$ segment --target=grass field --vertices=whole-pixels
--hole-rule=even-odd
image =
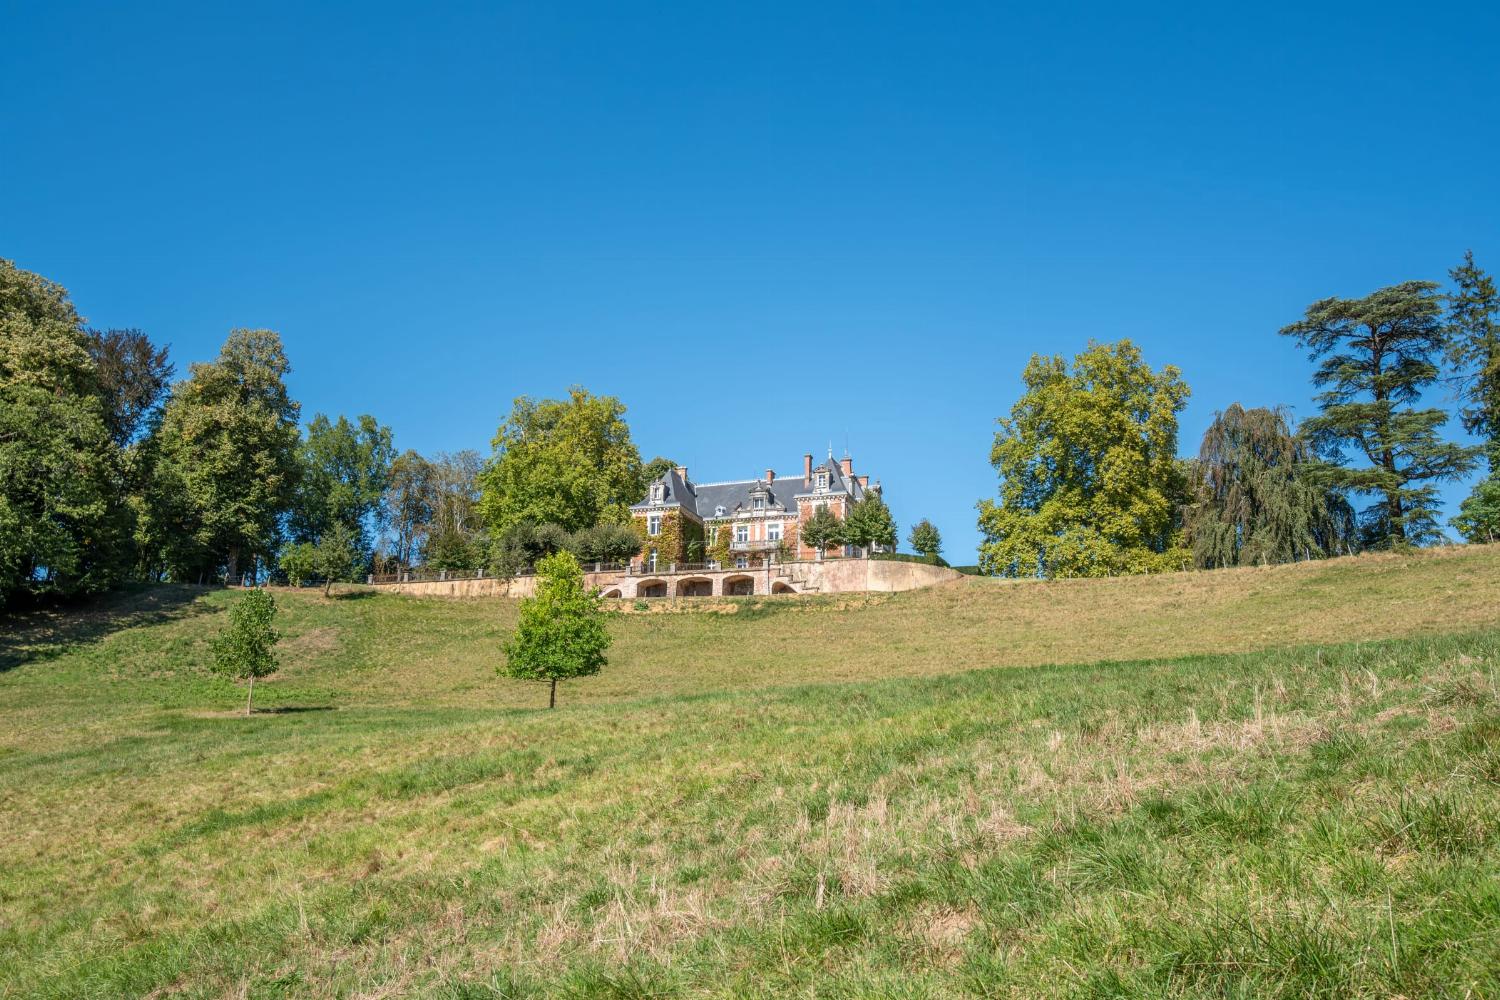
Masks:
[[[546,690],[493,676],[514,608],[505,602],[281,593],[284,671],[256,689],[260,714],[237,718],[243,692],[201,670],[233,592],[162,587],[78,610],[0,622],[0,996],[397,997],[1500,996],[1500,546],[1159,578],[1037,584],[970,579],[908,595],[745,601],[735,614],[620,615],[606,673],[562,686],[558,711],[542,711]]]

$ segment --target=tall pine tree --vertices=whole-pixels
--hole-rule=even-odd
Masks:
[[[1470,542],[1500,540],[1500,295],[1491,276],[1477,266],[1470,250],[1461,265],[1449,272],[1456,288],[1448,298],[1449,357],[1455,369],[1461,416],[1465,429],[1483,438],[1489,476],[1478,483],[1452,522]]]
[[[1303,319],[1280,330],[1308,350],[1310,360],[1321,361],[1312,379],[1323,391],[1318,397],[1321,414],[1305,422],[1304,429],[1324,456],[1343,459],[1350,450],[1364,457],[1369,464],[1331,470],[1330,484],[1376,496],[1376,501],[1360,513],[1364,544],[1374,547],[1426,543],[1439,539],[1437,483],[1461,477],[1474,466],[1476,450],[1441,440],[1438,433],[1448,418],[1439,408],[1416,408],[1423,391],[1439,377],[1436,360],[1444,350],[1448,339],[1437,283],[1410,280],[1357,299],[1326,298],[1309,306]]]

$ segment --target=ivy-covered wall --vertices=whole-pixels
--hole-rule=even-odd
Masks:
[[[671,564],[702,561],[704,533],[703,526],[695,520],[685,516],[679,508],[661,512],[660,534],[653,536],[647,536],[647,515],[637,515],[633,517],[633,525],[642,542],[640,557],[643,562],[649,558],[650,549],[656,548],[659,568],[665,568]]]

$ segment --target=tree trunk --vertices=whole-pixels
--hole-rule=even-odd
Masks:
[[[555,708],[557,681],[554,677],[550,683],[549,709]]]
[[[249,676],[249,684],[245,714],[248,718],[252,712],[253,695],[254,675]]]
[[[330,597],[332,580],[331,575],[325,580],[324,597],[326,598]]]
[[[239,548],[236,544],[229,548],[228,553],[227,581],[230,586],[238,585],[237,579]]]

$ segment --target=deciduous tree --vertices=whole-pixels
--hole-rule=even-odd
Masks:
[[[929,561],[936,562],[940,557],[942,545],[941,535],[937,527],[928,519],[924,518],[914,525],[908,537],[908,541],[914,550]]]
[[[1069,364],[1060,356],[1033,356],[1023,374],[1026,390],[997,431],[990,458],[1000,477],[1000,498],[979,503],[980,563],[986,573],[1010,576],[1079,577],[1151,572],[1182,568],[1189,562],[1178,521],[1185,483],[1176,462],[1177,418],[1190,392],[1175,365],[1154,372],[1129,340],[1109,344],[1092,343]]]
[[[879,548],[894,550],[898,537],[897,526],[879,491],[871,490],[852,506],[844,522],[844,542],[864,549]]]
[[[566,400],[536,400],[521,396],[493,439],[494,455],[480,476],[481,493],[480,511],[492,533],[501,534],[523,520],[558,524],[571,532],[605,521],[628,523],[628,506],[640,500],[644,492],[643,465],[624,418],[626,407],[615,397],[592,395],[582,388],[573,388]]]
[[[534,597],[522,599],[515,634],[505,646],[506,662],[498,669],[504,675],[522,679],[547,681],[550,685],[549,708],[555,707],[557,683],[562,680],[596,674],[607,663],[606,652],[611,642],[600,597],[584,587],[582,571],[573,555],[563,550],[545,558],[538,566],[537,591]]]
[[[253,589],[246,592],[230,610],[228,625],[212,643],[213,669],[218,673],[233,680],[247,680],[248,686],[245,714],[250,716],[253,706],[253,688],[255,679],[273,674],[278,667],[273,648],[281,636],[274,626],[276,611],[275,600],[267,590]]]
[[[128,562],[129,523],[121,494],[118,451],[106,424],[98,372],[89,352],[89,341],[65,288],[0,258],[0,603],[19,591],[67,594],[100,590],[118,581]]]
[[[168,532],[179,542],[178,573],[189,576],[195,570],[213,573],[222,568],[230,581],[238,580],[247,556],[270,558],[275,551],[280,520],[292,504],[301,467],[298,454],[298,404],[291,399],[283,380],[290,369],[279,336],[270,330],[233,330],[215,362],[192,365],[190,377],[176,387],[164,413],[160,436],[162,473],[168,497],[163,499],[176,521]]]
[[[1357,299],[1325,298],[1309,306],[1302,320],[1284,327],[1280,333],[1295,339],[1319,365],[1312,379],[1323,391],[1318,397],[1321,414],[1304,422],[1303,429],[1323,456],[1342,460],[1352,451],[1370,464],[1336,469],[1330,473],[1330,484],[1378,497],[1359,517],[1366,546],[1422,544],[1439,538],[1437,482],[1458,478],[1474,466],[1476,450],[1441,440],[1438,433],[1448,419],[1443,409],[1415,407],[1423,391],[1439,377],[1436,361],[1445,348],[1448,332],[1442,319],[1442,299],[1434,282],[1408,281]]]
[[[292,540],[318,542],[336,525],[343,525],[352,533],[362,551],[370,550],[373,535],[381,529],[386,510],[382,503],[389,480],[394,453],[392,431],[367,414],[359,416],[355,423],[340,415],[335,422],[318,413],[307,426],[305,439],[301,443],[301,469],[296,499],[288,522]]]
[[[393,461],[384,498],[385,517],[393,537],[393,557],[400,568],[408,568],[418,560],[427,529],[434,516],[435,471],[432,464],[415,451],[407,450]]]
[[[1236,403],[1217,415],[1205,434],[1197,461],[1192,466],[1191,499],[1184,528],[1197,566],[1205,568],[1290,562],[1351,553],[1358,548],[1353,511],[1343,493],[1325,484],[1327,466],[1317,458],[1307,441],[1294,432],[1283,409],[1245,409]]]
[[[828,548],[845,543],[845,523],[831,512],[826,505],[820,505],[814,512],[800,527],[800,536],[802,543],[814,549],[817,553],[819,559],[823,558]],[[728,529],[721,529],[721,536]]]

